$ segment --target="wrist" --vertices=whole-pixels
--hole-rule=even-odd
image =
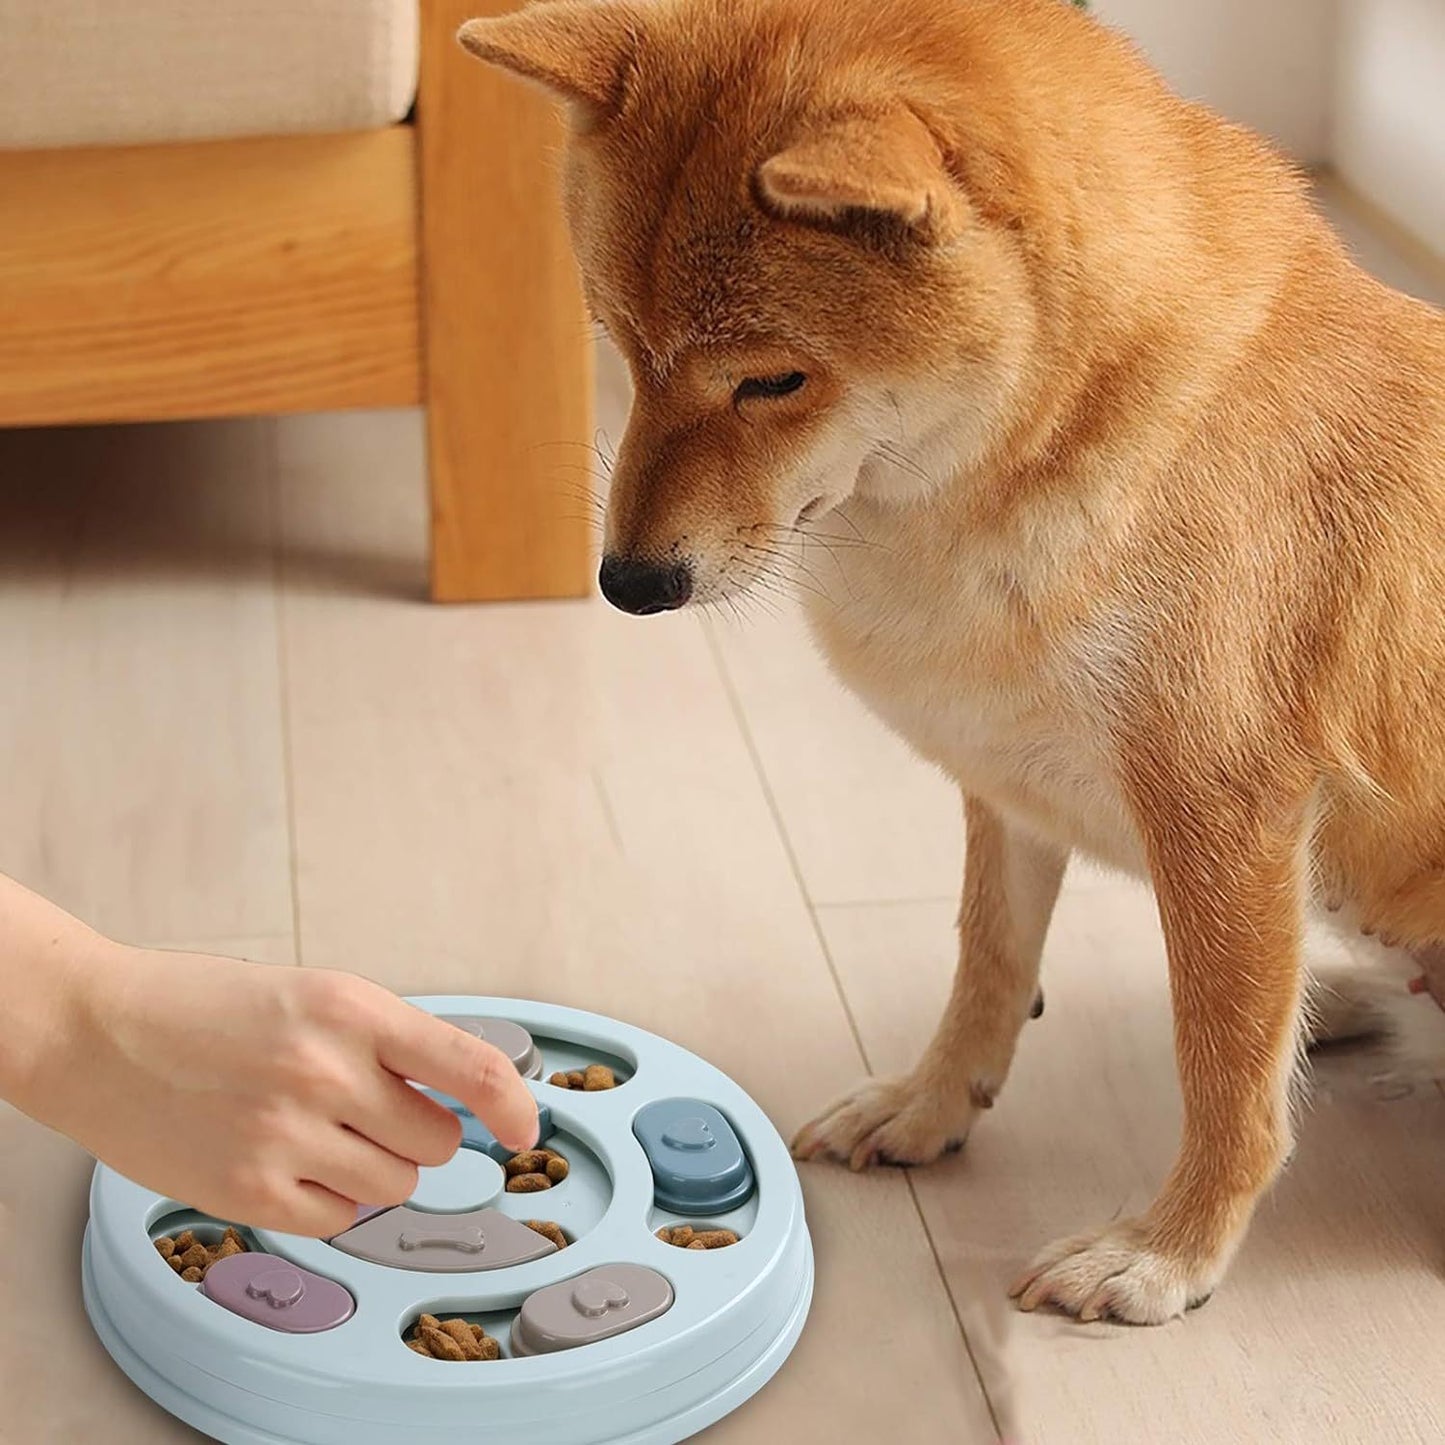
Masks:
[[[41,941],[28,957],[9,960],[16,987],[0,986],[8,1006],[9,1022],[4,1050],[0,1052],[0,1094],[40,1122],[62,1127],[67,1084],[88,1068],[93,1058],[98,1002],[124,968],[124,960],[130,950],[77,923]]]

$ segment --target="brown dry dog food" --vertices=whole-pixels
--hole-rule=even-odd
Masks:
[[[210,1266],[219,1260],[248,1251],[248,1246],[234,1227],[227,1226],[221,1240],[215,1245],[208,1245],[197,1238],[193,1230],[186,1230],[174,1237],[161,1237],[154,1241],[156,1250],[182,1280],[188,1283],[197,1283],[203,1280]]]
[[[557,1072],[550,1076],[548,1082],[555,1087],[586,1091],[598,1091],[607,1090],[617,1087],[616,1076],[610,1067],[599,1064],[591,1064],[583,1071]]]
[[[656,1237],[661,1241],[679,1248],[708,1250],[727,1247],[739,1242],[740,1236],[733,1231],[725,1229],[698,1230],[689,1224],[658,1229]]]
[[[566,1249],[568,1243],[567,1238],[558,1224],[554,1222],[535,1220],[524,1220],[524,1225],[546,1238],[556,1245],[558,1250]]]
[[[506,1191],[519,1193],[543,1191],[559,1184],[568,1177],[569,1165],[564,1157],[549,1149],[534,1149],[513,1155],[504,1166],[507,1177]]]
[[[423,1314],[417,1321],[412,1334],[405,1342],[412,1351],[431,1358],[456,1362],[495,1360],[500,1358],[500,1346],[497,1340],[487,1336],[481,1326],[469,1323],[459,1318],[443,1321],[433,1316]]]

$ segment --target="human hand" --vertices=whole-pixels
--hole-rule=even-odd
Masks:
[[[42,1064],[25,1109],[136,1182],[221,1218],[301,1235],[330,1236],[352,1225],[357,1202],[398,1205],[415,1193],[419,1167],[444,1164],[460,1146],[458,1117],[405,1082],[425,1084],[463,1102],[507,1147],[526,1149],[536,1143],[537,1108],[527,1087],[503,1053],[361,978],[339,973],[103,944],[80,978],[79,998]]]

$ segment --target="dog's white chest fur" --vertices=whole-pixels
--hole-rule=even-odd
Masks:
[[[1017,585],[984,559],[937,547],[905,522],[888,529],[872,522],[857,545],[840,545],[824,574],[811,547],[808,564],[827,578],[826,598],[808,596],[808,613],[815,635],[840,678],[890,727],[962,786],[1030,829],[1128,872],[1143,872],[1142,849],[1119,788],[1112,747],[1098,707],[1100,663],[1086,628],[1047,646]]]

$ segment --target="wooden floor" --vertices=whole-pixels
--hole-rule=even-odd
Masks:
[[[861,1071],[907,1067],[937,1018],[950,972],[962,829],[955,797],[834,687],[789,613],[724,625],[691,617],[630,621],[594,604],[458,609],[427,607],[421,425],[415,413],[389,413],[195,426],[0,435],[0,866],[124,938],[357,970],[400,990],[518,993],[606,1011],[669,1035],[727,1068],[789,1131]],[[1144,1203],[1170,1160],[1178,1121],[1162,948],[1151,899],[1135,886],[1076,871],[1068,883],[1046,957],[1047,1014],[1027,1028],[1012,1084],[962,1156],[914,1175],[803,1169],[819,1269],[815,1312],[795,1356],[771,1387],[707,1437],[720,1442],[1105,1442],[1134,1445],[1445,1440],[1445,1101],[1433,1091],[1380,1099],[1358,1057],[1323,1062],[1298,1153],[1215,1300],[1183,1323],[1142,1331],[1012,1313],[1005,1282],[1045,1240]],[[91,1340],[78,1304],[77,1253],[89,1164],[73,1147],[0,1110],[0,1440],[6,1445],[160,1445],[197,1439],[135,1393]],[[618,430],[616,372],[604,373],[604,404]],[[1403,266],[1370,232],[1371,264]],[[1404,267],[1394,278],[1423,291],[1430,278]]]

